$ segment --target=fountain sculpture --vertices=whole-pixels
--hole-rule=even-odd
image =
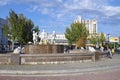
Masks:
[[[36,54],[34,53],[38,54],[51,53],[51,54],[54,53],[63,53],[64,52],[63,45],[56,45],[55,42],[56,34],[54,30],[51,36],[47,36],[49,35],[45,32],[44,28],[43,30],[39,35],[38,32],[33,31],[33,44],[31,45],[27,45],[25,48],[25,53],[32,54]],[[40,38],[40,42],[38,42],[38,40],[36,39]],[[51,37],[50,38],[50,39],[47,38]]]

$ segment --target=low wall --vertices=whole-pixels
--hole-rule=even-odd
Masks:
[[[64,51],[64,46],[62,45],[26,45],[25,48],[25,53],[28,54],[40,54],[44,53],[44,54],[48,53],[52,54],[59,53],[63,53]]]
[[[66,63],[70,62],[77,61],[83,62],[88,60],[91,61],[95,61],[95,54],[94,53],[90,54],[71,54],[73,53],[69,54],[65,54],[63,53],[59,54],[55,53],[57,54],[3,54],[5,55],[0,54],[0,64],[13,64],[17,65],[22,64],[53,64],[62,63]]]
[[[94,53],[92,54],[46,54],[48,55],[42,54],[29,54],[21,55],[21,64],[50,64],[65,63],[75,61],[81,61],[81,62],[89,60],[91,61],[95,61],[95,57]]]
[[[0,54],[0,64],[11,64],[11,54]]]

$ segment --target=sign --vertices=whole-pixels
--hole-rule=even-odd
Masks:
[[[109,41],[112,42],[119,42],[119,37],[110,37]]]

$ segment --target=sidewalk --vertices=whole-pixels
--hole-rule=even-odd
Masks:
[[[64,64],[53,64],[37,65],[0,65],[0,75],[17,75],[15,74],[20,75],[48,75],[61,74],[65,74],[80,73],[94,72],[103,71],[119,70],[120,70],[120,55],[116,54],[115,54],[112,59],[107,58],[103,58],[99,61],[93,62],[89,61],[91,62],[82,62],[84,63],[76,62]]]

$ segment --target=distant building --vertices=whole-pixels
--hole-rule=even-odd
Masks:
[[[79,22],[80,23],[84,23],[85,24],[87,29],[88,29],[90,34],[97,33],[98,33],[98,32],[97,28],[98,30],[97,24],[97,20],[83,20],[81,16],[78,16],[76,20],[75,19],[74,23]]]
[[[64,34],[56,34],[56,44],[62,44],[67,45],[68,44],[68,40],[66,39]]]
[[[7,21],[1,18],[0,19],[0,46],[1,44],[6,45],[7,43],[7,39],[3,31],[3,27],[6,23],[7,25]]]
[[[59,44],[66,45],[68,44],[68,40],[65,38],[65,34],[56,34],[55,40],[55,44]],[[51,39],[52,37],[51,38],[52,34],[51,33],[47,34],[49,35],[48,39]]]

